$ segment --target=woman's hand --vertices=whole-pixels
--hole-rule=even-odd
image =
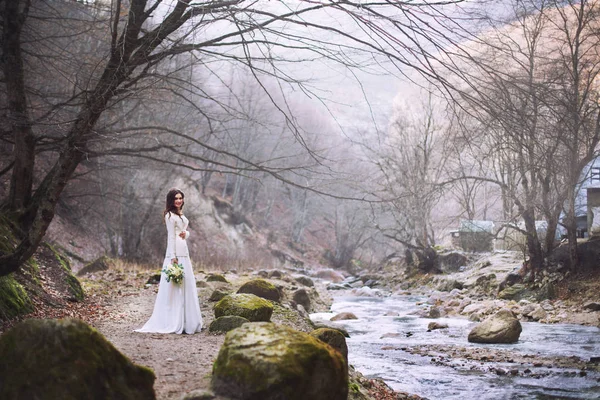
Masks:
[[[171,261],[171,263],[178,263],[178,259],[176,258],[172,258]]]
[[[182,232],[181,231],[179,235],[182,239],[186,239],[186,233],[187,232],[183,231]]]

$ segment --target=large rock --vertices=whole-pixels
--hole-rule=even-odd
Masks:
[[[261,279],[254,279],[243,284],[236,293],[247,293],[252,294],[265,299],[277,302],[280,302],[281,295],[278,289],[271,283],[265,280]]]
[[[122,354],[98,332],[80,320],[69,319],[63,320],[42,320],[30,319],[18,325],[0,336],[0,399],[72,400],[85,399],[155,399],[153,385],[155,378],[154,374],[150,369],[135,365]]]
[[[250,323],[233,330],[226,335],[224,343],[213,366],[212,386],[215,393],[222,396],[245,400],[346,400],[348,395],[348,370],[341,354],[330,346],[306,334],[287,327],[268,323]]]
[[[318,328],[309,333],[311,336],[316,338],[329,345],[341,353],[347,365],[348,362],[348,349],[344,334],[342,334],[339,330],[331,328]]]
[[[261,321],[266,322],[270,321],[271,316],[273,312],[273,305],[268,301],[252,294],[234,294],[223,297],[214,307],[215,317],[218,318],[224,316],[239,316],[247,319],[252,322]]]
[[[522,331],[522,327],[519,321],[509,309],[502,309],[494,315],[488,318],[473,328],[468,336],[468,341],[476,343],[513,343],[517,342]]]
[[[303,306],[306,311],[310,312],[312,309],[312,305],[310,296],[307,290],[303,288],[297,290],[293,293],[292,298],[294,302]]]

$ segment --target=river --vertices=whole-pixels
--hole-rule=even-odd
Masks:
[[[518,358],[578,357],[587,361],[592,357],[600,357],[600,328],[563,324],[550,325],[531,322],[522,322],[523,331],[517,344],[489,345],[468,343],[467,338],[469,332],[476,323],[460,318],[425,319],[412,315],[426,298],[414,296],[393,296],[381,298],[346,296],[336,298],[329,313],[315,313],[310,316],[316,322],[328,322],[333,315],[342,312],[353,312],[359,319],[335,322],[348,330],[349,363],[366,376],[381,378],[395,390],[416,394],[431,400],[444,399],[512,400],[519,399],[600,399],[600,373],[594,369],[585,370],[560,367],[532,362],[531,364],[498,358],[499,362],[482,362],[463,358],[454,360],[431,351],[421,355],[415,353],[415,349],[424,348],[465,349],[469,352],[492,349],[513,354]],[[427,332],[427,325],[432,321],[448,323],[449,328]]]

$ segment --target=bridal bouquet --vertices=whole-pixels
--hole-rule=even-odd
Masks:
[[[162,272],[165,273],[167,282],[172,282],[176,284],[180,284],[183,280],[184,276],[184,270],[183,265],[175,262],[163,268]]]

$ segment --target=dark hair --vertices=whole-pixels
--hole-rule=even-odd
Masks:
[[[175,205],[175,198],[177,194],[181,194],[183,200],[185,196],[183,192],[178,189],[174,188],[168,191],[166,198],[166,207],[163,214],[163,218],[167,213],[173,213],[180,216],[181,214],[180,213],[183,208],[184,204],[184,202],[183,202],[179,211],[177,209]]]

